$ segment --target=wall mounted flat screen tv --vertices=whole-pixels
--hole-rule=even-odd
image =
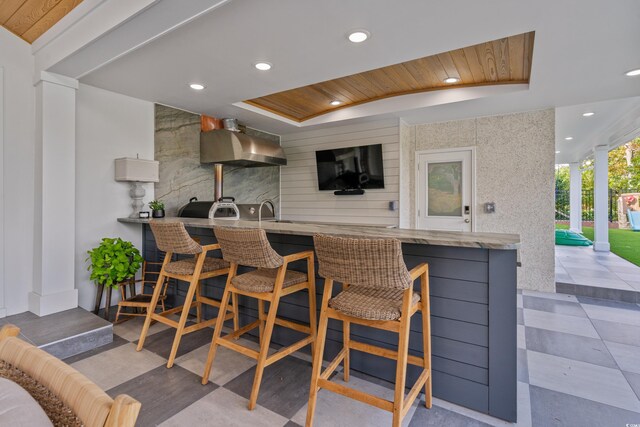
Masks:
[[[384,189],[384,179],[382,149],[382,144],[343,148],[328,150],[316,151],[316,156],[319,190],[377,189]]]

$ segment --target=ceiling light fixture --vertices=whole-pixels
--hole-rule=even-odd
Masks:
[[[629,71],[624,74],[627,76],[639,76],[640,74],[640,68],[636,69],[634,69]]]
[[[594,115],[596,113],[592,112],[586,112],[582,114],[584,118],[585,117],[590,117]]]
[[[342,102],[338,100],[334,100],[329,103],[333,106],[337,106],[341,104]]]
[[[259,62],[257,62],[254,64],[255,68],[261,71],[267,71],[271,69],[272,68],[272,64],[267,62],[261,61]]]
[[[206,87],[204,85],[197,83],[193,83],[189,84],[189,87],[194,90],[202,90]]]
[[[573,137],[569,136],[564,138],[564,139],[568,141],[573,140]]]
[[[444,79],[444,82],[449,84],[454,83],[456,83],[460,81],[460,79],[456,77],[446,77],[448,78]]]
[[[363,42],[369,38],[370,37],[370,33],[368,31],[364,30],[354,30],[348,35],[348,39],[352,42],[355,43],[359,43]]]
[[[561,152],[559,151],[555,151],[555,154],[559,154]]]

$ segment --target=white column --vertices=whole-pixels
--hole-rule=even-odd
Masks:
[[[4,113],[3,109],[4,103],[4,97],[3,93],[4,85],[4,71],[3,67],[0,67],[0,318],[6,317],[6,311],[4,293],[5,292],[4,285],[4,248],[5,244],[4,229],[4,171]]]
[[[580,168],[580,163],[569,163],[570,173],[570,230],[580,233],[582,232],[582,178]]]
[[[46,72],[41,72],[40,79],[36,84],[36,139],[34,253],[34,265],[33,288],[29,295],[29,310],[41,316],[77,307],[78,295],[74,285],[75,239],[75,129],[77,80]]]
[[[593,250],[600,252],[610,252],[610,246],[608,236],[608,146],[596,146],[594,150],[594,239]]]

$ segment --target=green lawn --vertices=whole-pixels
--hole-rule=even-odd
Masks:
[[[611,247],[611,251],[617,255],[639,266],[640,266],[640,232],[635,232],[630,230],[618,229],[609,229],[609,242]],[[583,227],[583,235],[587,238],[593,241],[594,235],[593,227]],[[557,224],[556,229],[568,229],[568,225]]]

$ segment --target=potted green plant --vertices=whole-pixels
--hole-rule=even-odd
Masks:
[[[152,210],[152,214],[153,218],[163,218],[165,215],[164,207],[165,208],[164,202],[158,200],[154,200],[150,202],[149,201],[149,206]]]
[[[91,271],[90,279],[97,284],[109,287],[116,288],[117,284],[128,280],[135,277],[142,264],[143,259],[139,251],[131,242],[122,240],[121,238],[103,238],[99,246],[87,251],[88,255],[87,261],[91,261],[87,269]]]

